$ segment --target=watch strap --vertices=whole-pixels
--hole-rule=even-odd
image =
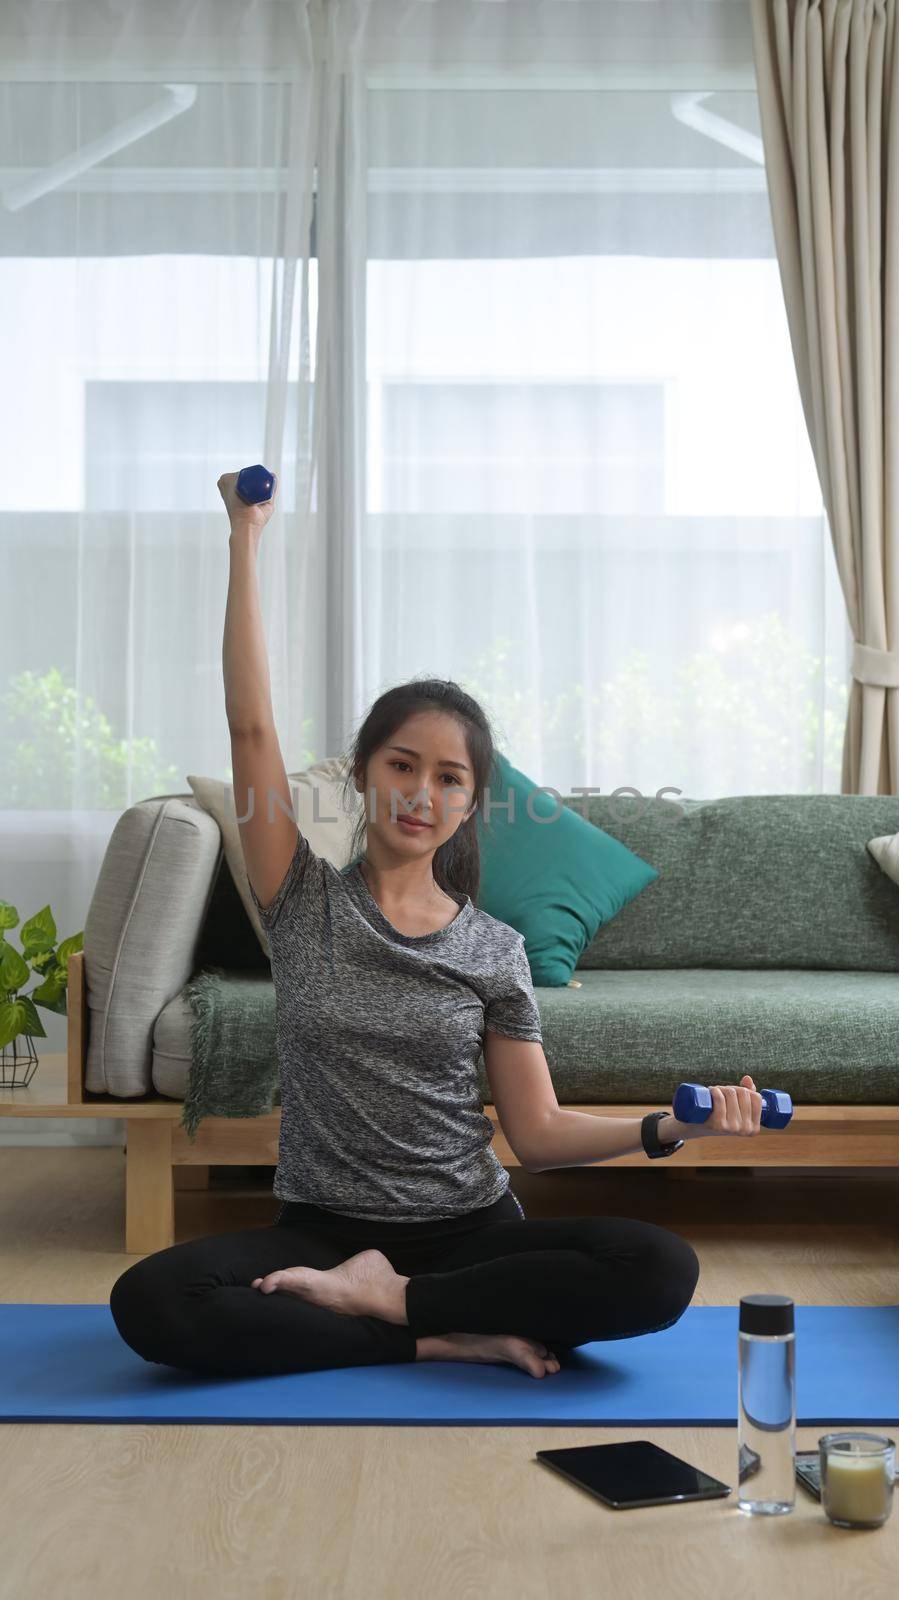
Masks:
[[[658,1124],[671,1113],[667,1111],[658,1111],[649,1113],[641,1121],[641,1138],[644,1150],[650,1159],[662,1158],[671,1155],[683,1146],[685,1141],[681,1139],[667,1143],[662,1143],[658,1136]]]

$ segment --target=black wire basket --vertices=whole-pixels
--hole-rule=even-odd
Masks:
[[[38,1066],[38,1058],[31,1035],[21,1033],[10,1044],[3,1047],[0,1053],[0,1088],[9,1087],[28,1087]]]

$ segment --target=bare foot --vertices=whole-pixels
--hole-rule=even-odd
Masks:
[[[370,1249],[354,1255],[331,1269],[321,1270],[300,1266],[278,1270],[252,1281],[251,1286],[265,1293],[276,1291],[289,1293],[343,1314],[361,1314],[387,1300],[392,1286],[396,1284],[398,1276],[386,1256],[378,1250]]]
[[[520,1336],[456,1332],[443,1335],[423,1337],[417,1340],[416,1360],[469,1361],[483,1363],[508,1363],[519,1367],[533,1376],[541,1378],[560,1370],[560,1364],[545,1344]]]

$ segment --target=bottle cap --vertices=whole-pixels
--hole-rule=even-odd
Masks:
[[[794,1301],[789,1296],[774,1294],[755,1294],[741,1297],[740,1302],[739,1331],[754,1334],[773,1336],[794,1333]]]

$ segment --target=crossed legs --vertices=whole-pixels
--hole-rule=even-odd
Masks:
[[[141,1259],[120,1276],[110,1294],[110,1310],[122,1338],[146,1360],[196,1371],[238,1375],[313,1370],[420,1359],[419,1340],[477,1335],[516,1337],[557,1351],[595,1340],[629,1337],[671,1326],[691,1302],[700,1266],[690,1245],[667,1229],[629,1218],[506,1219],[471,1229],[451,1245],[424,1236],[411,1244],[386,1244],[383,1251],[359,1250],[359,1239],[306,1224],[255,1228],[188,1241]],[[381,1256],[390,1265],[389,1275],[379,1263],[354,1311],[318,1302],[309,1289],[326,1281],[352,1300],[351,1279],[361,1259]],[[291,1271],[308,1274],[305,1294],[259,1288],[266,1279]]]

